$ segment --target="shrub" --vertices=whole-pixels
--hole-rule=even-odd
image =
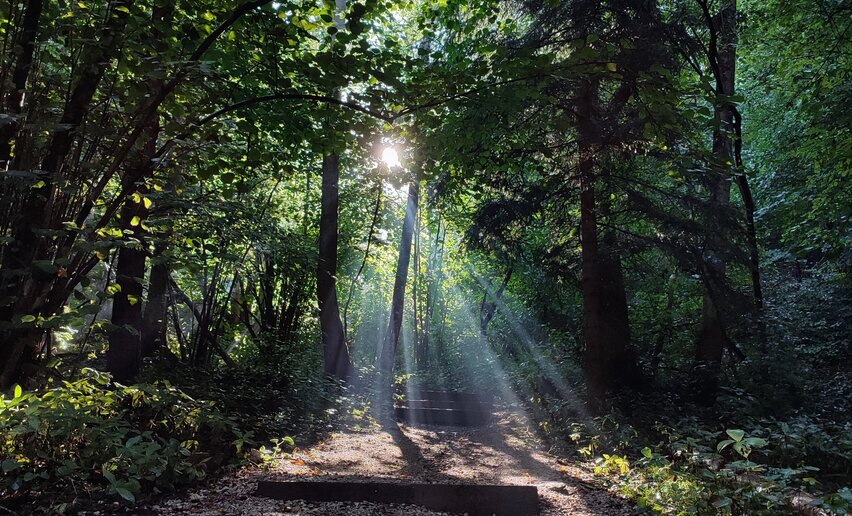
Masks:
[[[140,494],[168,490],[204,477],[207,472],[235,459],[251,436],[241,432],[234,421],[217,411],[212,402],[196,400],[165,382],[124,386],[112,384],[109,375],[88,369],[75,381],[51,381],[43,391],[26,393],[16,386],[13,398],[0,398],[0,493],[22,497],[31,492],[60,493],[81,483],[132,502]]]

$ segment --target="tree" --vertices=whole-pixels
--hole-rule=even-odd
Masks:
[[[350,374],[351,364],[347,343],[344,338],[343,326],[340,317],[336,285],[337,275],[339,190],[339,156],[335,153],[323,155],[322,174],[322,191],[318,265],[317,274],[317,292],[320,315],[320,327],[324,360],[325,373],[346,380]]]
[[[419,202],[419,181],[416,177],[409,183],[406,206],[395,274],[391,302],[389,324],[383,340],[379,361],[379,368],[386,383],[391,381],[396,357],[396,353],[403,317],[405,293],[411,256],[412,243]]]
[[[734,108],[730,99],[734,96],[737,33],[736,24],[736,0],[726,2],[719,10],[718,22],[710,18],[706,2],[701,2],[710,30],[710,59],[716,75],[716,102],[714,108],[715,121],[712,137],[712,166],[708,173],[707,186],[711,208],[721,213],[728,210],[735,160],[733,151],[734,131]],[[700,396],[704,402],[712,404],[718,389],[718,379],[724,350],[729,347],[724,308],[728,304],[722,286],[725,282],[726,264],[719,248],[719,239],[711,235],[707,237],[710,244],[702,264],[705,291],[703,302],[701,326],[696,343],[696,358],[699,375]],[[717,230],[708,226],[707,231],[712,234]]]

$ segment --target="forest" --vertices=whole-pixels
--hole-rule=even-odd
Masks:
[[[842,515],[852,507],[852,1],[828,0],[7,0],[0,13],[0,514],[503,514]],[[400,493],[427,487],[494,488],[495,498],[467,507],[463,496],[436,495],[438,502],[411,502]],[[348,495],[328,482],[378,483],[385,499]],[[532,509],[511,512],[524,498],[532,488]]]

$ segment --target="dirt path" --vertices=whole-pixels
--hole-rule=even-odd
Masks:
[[[423,482],[533,485],[538,488],[542,515],[618,515],[635,514],[629,504],[592,484],[588,472],[573,465],[562,465],[542,450],[535,438],[527,433],[517,418],[504,415],[494,425],[478,429],[439,427],[417,428],[394,424],[366,429],[351,428],[333,433],[323,441],[305,449],[297,449],[291,458],[282,458],[266,468],[247,468],[179,499],[166,500],[147,509],[143,514],[242,515],[293,515],[297,514],[348,515],[431,515],[442,514],[411,506],[398,506],[363,503],[326,503],[282,502],[252,496],[257,480],[328,479],[375,480],[393,482],[418,481]]]

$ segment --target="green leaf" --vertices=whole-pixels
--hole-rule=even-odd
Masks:
[[[32,262],[33,266],[44,272],[52,274],[58,271],[58,267],[50,260],[36,260]]]
[[[719,496],[718,495],[711,498],[711,504],[716,508],[722,508],[731,505],[732,501],[730,498]]]
[[[129,490],[124,487],[116,487],[116,493],[126,500],[131,502],[135,502],[135,496]]]
[[[653,458],[652,457],[652,450],[648,447],[646,447],[641,450],[642,455],[646,458],[649,459]]]
[[[726,432],[733,440],[738,442],[742,440],[745,435],[745,431],[738,429],[727,429]]]
[[[761,438],[750,437],[743,440],[743,443],[753,448],[761,448],[767,445],[767,441]]]
[[[717,448],[717,452],[720,452],[728,446],[736,442],[730,439],[728,439],[722,441],[718,443]]]
[[[11,459],[7,459],[2,461],[2,472],[7,473],[14,470],[18,468],[18,464],[15,460]]]
[[[31,323],[35,321],[36,321],[36,316],[32,315],[23,315],[25,316],[21,316],[20,321],[22,323]]]

